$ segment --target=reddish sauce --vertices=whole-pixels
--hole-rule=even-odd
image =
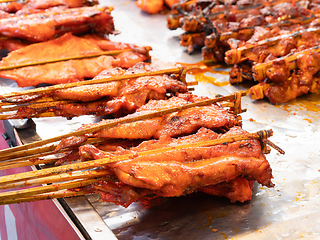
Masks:
[[[302,96],[285,104],[275,105],[276,106],[284,110],[293,115],[300,115],[300,113],[305,115],[306,116],[303,120],[307,121],[312,124],[314,120],[317,119],[319,114],[317,114],[320,110],[320,95],[318,94],[307,94],[309,95]],[[307,111],[307,113],[304,112]]]
[[[213,63],[206,63],[203,61],[194,64],[178,63],[184,66],[196,66],[200,68],[198,69],[188,71],[188,74],[194,76],[195,80],[199,82],[210,83],[216,86],[220,87],[229,85],[229,80],[224,81],[220,81],[215,78],[211,76],[206,75],[206,73],[220,74],[223,75],[229,75],[229,71],[227,70],[220,70],[225,68],[225,66]],[[217,69],[220,68],[219,70]]]

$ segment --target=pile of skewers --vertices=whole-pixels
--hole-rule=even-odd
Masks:
[[[195,45],[202,47],[203,59],[215,62],[224,62],[233,66],[230,72],[230,83],[239,83],[245,80],[259,83],[251,88],[249,94],[252,99],[262,99],[266,96],[272,104],[287,102],[294,99],[303,94],[320,92],[320,87],[317,75],[319,70],[317,66],[319,31],[319,3],[315,1],[302,2],[294,1],[287,2],[277,1],[255,1],[249,2],[235,1],[231,4],[223,4],[217,1],[207,0],[209,1],[185,1],[175,6],[168,18],[168,29],[182,28],[186,31],[181,37],[181,46],[188,46],[188,51],[192,52]]]
[[[112,202],[126,207],[139,200],[144,201],[157,197],[174,197],[186,195],[196,191],[201,191],[214,195],[227,197],[233,202],[238,201],[243,202],[251,199],[253,184],[256,181],[265,186],[272,187],[272,170],[264,154],[270,151],[267,143],[282,153],[284,152],[267,139],[273,134],[271,130],[250,134],[241,128],[241,119],[237,114],[242,112],[240,101],[243,93],[237,93],[232,95],[213,99],[187,94],[178,95],[167,100],[158,100],[150,101],[139,109],[135,113],[121,118],[104,120],[98,123],[85,125],[78,130],[65,135],[1,151],[1,169],[5,169],[36,164],[56,164],[69,163],[61,166],[57,166],[37,171],[6,176],[0,178],[0,188],[4,189],[29,186],[35,186],[28,189],[5,192],[0,194],[0,203],[5,204],[53,198],[99,193],[102,200]],[[59,140],[58,144],[48,145]],[[81,160],[81,162],[71,163],[75,160]]]
[[[85,124],[78,130],[63,135],[0,151],[0,170],[35,165],[46,166],[42,170],[0,177],[0,189],[29,188],[4,192],[0,193],[0,204],[5,204],[98,193],[102,200],[112,202],[126,207],[137,201],[145,201],[158,197],[177,197],[200,191],[214,195],[227,197],[233,202],[250,200],[252,196],[253,183],[257,182],[267,187],[273,187],[271,166],[264,155],[270,152],[270,145],[281,153],[285,153],[268,139],[272,134],[272,130],[260,131],[252,134],[242,129],[241,114],[245,110],[241,108],[241,98],[245,93],[240,92],[227,96],[212,98],[193,95],[185,78],[187,71],[194,67],[183,67],[177,64],[153,63],[149,55],[150,47],[139,47],[131,44],[115,43],[98,35],[75,36],[73,31],[67,32],[57,38],[35,43],[12,52],[0,62],[0,76],[10,78],[16,81],[20,87],[47,84],[53,85],[0,95],[0,109],[2,113],[13,112],[12,114],[1,114],[1,119],[62,116],[68,118],[89,114],[109,117],[94,124]],[[43,51],[36,62],[31,54],[39,49]],[[110,33],[114,23],[108,20]],[[43,14],[41,9],[36,14]]]

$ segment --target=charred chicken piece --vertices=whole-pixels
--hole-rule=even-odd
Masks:
[[[260,144],[258,140],[248,140],[226,144],[222,144],[214,146],[202,147],[193,147],[169,150],[164,152],[160,151],[162,147],[173,147],[185,144],[189,144],[210,139],[224,138],[234,136],[245,135],[247,132],[239,127],[235,127],[225,134],[218,134],[205,128],[201,129],[195,134],[175,139],[169,138],[164,138],[143,142],[139,145],[128,150],[118,148],[114,153],[104,152],[91,145],[87,145],[81,146],[79,151],[81,156],[87,159],[93,159],[110,158],[124,154],[132,154],[132,158],[125,161],[111,163],[106,166],[110,174],[114,173],[119,182],[104,182],[90,186],[86,191],[93,192],[99,192],[103,200],[116,203],[127,207],[133,202],[147,198],[159,197],[170,197],[186,195],[196,191],[202,191],[209,194],[228,197],[232,202],[238,201],[243,202],[251,199],[253,182],[256,181],[269,187],[273,186],[271,181],[272,177],[271,169],[261,150]],[[143,151],[152,150],[159,149],[159,151],[153,154],[143,155],[134,154]]]
[[[265,63],[268,64],[263,70],[266,74],[265,82],[262,82],[252,87],[249,93],[252,99],[262,99],[265,97],[269,98],[270,103],[275,104],[287,102],[296,98],[304,94],[313,93],[319,93],[320,89],[319,78],[318,74],[319,70],[318,63],[320,58],[319,47],[317,46],[316,48],[312,48],[296,53],[296,60],[292,61],[285,61],[293,56],[288,54],[288,57],[281,58]],[[257,68],[256,77],[261,78],[258,70],[258,65],[256,65]]]
[[[213,105],[199,107],[195,107],[178,112],[154,118],[128,123],[120,124],[117,126],[105,129],[98,132],[85,135],[88,137],[100,137],[110,139],[110,138],[119,139],[146,139],[155,138],[157,139],[163,136],[175,137],[190,134],[196,132],[199,128],[204,127],[219,131],[223,131],[235,126],[241,126],[241,121],[232,113],[217,104],[211,104]],[[182,106],[190,103],[194,103],[201,100],[208,99],[205,97],[200,97],[190,94],[179,94],[178,96],[170,98],[167,100],[150,100],[148,103],[137,109],[135,113],[123,117],[123,119],[154,112],[163,109],[168,109],[175,106]],[[56,149],[62,149],[68,146],[73,146],[75,141],[78,146],[77,137],[70,137],[61,141]],[[79,130],[88,128],[116,120],[108,119],[98,123],[83,125]]]

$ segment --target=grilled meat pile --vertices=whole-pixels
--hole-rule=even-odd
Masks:
[[[215,62],[222,62],[233,65],[230,74],[230,83],[239,83],[245,80],[249,80],[258,85],[250,90],[250,96],[254,99],[260,99],[267,97],[271,103],[275,104],[289,101],[303,94],[319,92],[319,88],[316,69],[312,74],[304,72],[313,64],[299,68],[298,59],[290,60],[290,55],[308,49],[313,52],[312,56],[317,54],[311,50],[318,47],[319,31],[319,3],[315,1],[304,2],[300,1],[287,2],[277,1],[230,1],[223,3],[219,1],[184,1],[174,7],[171,14],[168,18],[168,25],[169,29],[183,28],[186,32],[181,35],[181,45],[188,47],[188,51],[192,52],[195,46],[202,47],[203,59]],[[285,64],[280,64],[282,58],[288,57]],[[305,75],[310,75],[308,81],[303,80]],[[265,74],[257,73],[258,69],[264,72]]]

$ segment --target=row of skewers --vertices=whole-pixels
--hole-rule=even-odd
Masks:
[[[304,94],[320,92],[320,87],[317,74],[318,74],[317,59],[319,44],[319,3],[315,1],[304,2],[300,1],[236,1],[225,4],[219,1],[184,1],[174,7],[171,14],[168,18],[168,29],[182,28],[186,32],[181,35],[181,45],[188,47],[188,51],[192,52],[195,46],[202,47],[201,51],[204,60],[228,64],[232,66],[229,75],[230,83],[234,84],[249,81],[254,85],[249,92],[249,96],[254,100],[266,98],[273,104],[288,102]]]
[[[281,153],[285,153],[268,139],[272,134],[272,129],[251,134],[243,129],[240,114],[245,110],[241,108],[241,98],[246,93],[239,92],[231,95],[212,98],[197,96],[190,92],[190,84],[186,80],[186,74],[191,67],[186,67],[176,64],[153,62],[149,55],[151,48],[112,42],[98,35],[76,36],[72,33],[67,33],[57,38],[45,42],[33,44],[12,52],[1,61],[1,76],[13,79],[21,86],[38,86],[43,83],[52,85],[0,95],[1,112],[18,111],[13,114],[1,114],[2,119],[38,117],[52,117],[61,116],[69,118],[86,114],[109,117],[93,124],[84,124],[80,129],[63,135],[0,151],[0,170],[35,165],[45,165],[44,169],[36,171],[0,177],[0,189],[10,190],[0,194],[0,204],[8,204],[47,199],[99,193],[102,200],[115,203],[126,207],[137,201],[145,201],[160,197],[179,197],[198,191],[229,198],[233,202],[250,200],[252,196],[253,183],[257,182],[267,187],[273,187],[271,166],[264,155],[270,152],[270,145]],[[29,51],[43,49],[43,55],[38,57],[36,62]],[[43,68],[46,73],[44,78],[40,78],[37,72]],[[55,48],[56,55],[50,55],[50,47]],[[89,69],[90,75],[83,74],[83,68]],[[105,57],[100,65],[96,62],[101,56]],[[75,50],[75,42],[83,47]],[[18,191],[11,189],[29,187]]]

